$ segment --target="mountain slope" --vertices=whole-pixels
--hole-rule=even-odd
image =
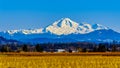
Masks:
[[[5,44],[16,43],[20,43],[18,41],[10,39],[6,39],[1,36],[0,37],[0,44]]]
[[[54,43],[59,42],[57,43],[68,42],[78,42],[82,41],[91,42],[111,42],[115,40],[120,41],[120,34],[112,30],[96,30],[98,31],[94,31],[90,33],[84,34],[74,34],[64,35],[60,35],[48,34],[44,35],[44,34],[36,38],[32,38],[28,40],[28,39],[22,41],[24,41],[34,43]],[[46,36],[51,36],[49,37],[44,37]]]

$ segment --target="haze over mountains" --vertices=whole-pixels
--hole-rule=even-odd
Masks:
[[[63,18],[59,20],[54,22],[54,23],[46,27],[47,28],[32,29],[26,30],[28,29],[18,30],[12,30],[4,31],[0,32],[0,36],[4,37],[8,39],[13,39],[24,42],[37,43],[47,43],[52,42],[50,43],[61,42],[78,42],[83,41],[96,42],[100,41],[101,42],[109,42],[114,40],[119,41],[120,39],[120,33],[116,32],[110,28],[107,27],[99,24],[93,24],[93,25],[85,23],[78,23],[68,18]]]

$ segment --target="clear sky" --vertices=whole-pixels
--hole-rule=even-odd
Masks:
[[[0,0],[0,31],[6,30],[21,29],[38,28],[45,27],[51,24],[55,21],[60,19],[63,18],[67,17],[75,21],[80,23],[82,22],[86,22],[90,24],[92,24],[96,23],[104,25],[109,27],[115,30],[120,32],[120,0]]]

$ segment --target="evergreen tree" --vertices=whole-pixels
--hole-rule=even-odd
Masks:
[[[105,45],[100,43],[98,49],[99,52],[105,52],[107,50],[105,46]]]
[[[35,47],[37,52],[42,52],[43,50],[43,48],[39,45],[41,44],[37,44],[36,47]]]
[[[22,49],[24,52],[28,52],[29,50],[28,46],[25,44],[24,44],[22,48]]]

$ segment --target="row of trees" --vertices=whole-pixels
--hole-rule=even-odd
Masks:
[[[0,49],[1,52],[42,52],[43,50],[43,48],[39,45],[41,44],[38,44],[34,46],[27,45],[25,44],[17,46],[19,45],[10,45],[6,44],[8,45],[2,45]]]
[[[104,52],[108,51],[109,52],[113,52],[120,51],[120,44],[116,44],[112,43],[111,44],[107,43],[102,43],[98,44],[85,42],[79,42],[75,43],[58,43],[54,44],[50,43],[44,44],[38,44],[32,45],[28,44],[30,45],[26,44],[22,44],[20,45],[16,44],[12,44],[0,45],[0,52],[44,52],[42,51],[51,52],[56,52],[58,48],[59,49],[65,49],[66,52],[73,52],[71,51],[80,52]]]

